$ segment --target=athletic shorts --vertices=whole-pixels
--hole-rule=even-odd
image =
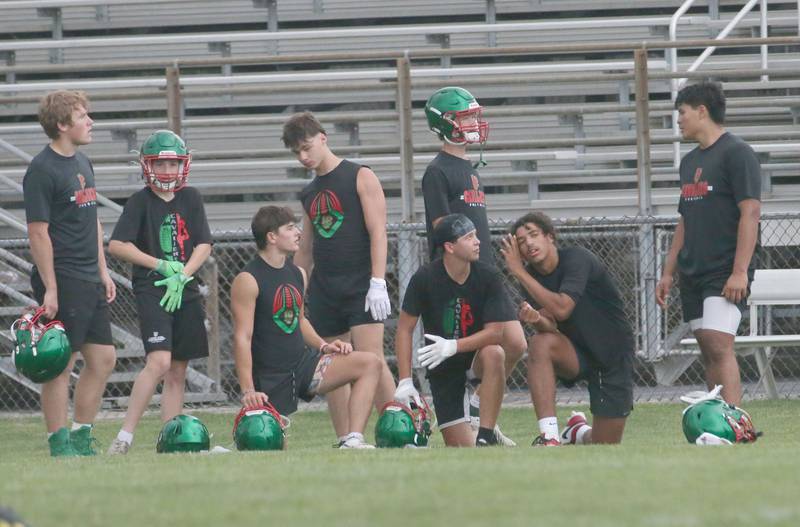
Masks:
[[[726,308],[733,305],[739,312],[739,316],[746,308],[746,299],[735,305],[722,297],[722,291],[730,275],[726,274],[721,274],[699,277],[691,277],[680,273],[679,284],[683,315],[683,321],[692,323],[692,329],[714,329],[735,335],[741,316],[737,320],[736,314]],[[718,297],[726,303],[711,303],[712,308],[715,305],[721,309],[711,315],[711,325],[703,324],[704,314],[704,305],[707,298]],[[748,296],[749,294],[749,285],[752,281],[752,276],[748,276]]]
[[[365,324],[383,324],[373,319],[370,312],[364,310],[366,297],[369,287],[370,274],[330,275],[324,275],[318,276],[314,270],[309,286],[306,313],[312,325],[319,335],[323,337],[329,337],[338,336],[348,332],[352,327]]]
[[[56,275],[58,310],[56,318],[63,323],[73,352],[79,352],[85,343],[104,345],[113,345],[111,330],[109,308],[106,300],[105,287],[100,283],[87,281],[71,277]],[[39,304],[43,302],[45,291],[45,287],[38,273],[34,272],[31,277],[31,283],[34,297]]]
[[[469,411],[469,396],[467,386],[469,382],[468,373],[471,369],[476,352],[460,353],[447,360],[446,369],[442,370],[438,367],[432,370],[428,370],[427,377],[429,381],[438,427],[442,429],[464,422],[469,422],[470,418]]]
[[[181,308],[172,313],[168,313],[159,305],[160,297],[150,294],[143,293],[135,295],[141,336],[146,354],[155,351],[170,351],[173,359],[184,361],[209,356],[208,343],[205,322],[205,312],[200,298],[182,302]]]
[[[302,358],[295,368],[289,372],[283,371],[272,371],[266,370],[253,373],[254,386],[257,391],[265,393],[268,397],[270,403],[283,415],[289,415],[297,410],[298,400],[310,401],[316,396],[319,385],[323,378],[327,367],[333,359],[333,354],[323,354],[306,349]]]
[[[594,361],[588,352],[573,344],[576,350],[579,363],[579,375],[572,379],[562,379],[562,383],[568,387],[573,385],[580,380],[586,380],[588,384],[591,413],[596,416],[612,418],[628,417],[633,408],[633,354],[621,354],[616,363],[609,366],[603,366]]]

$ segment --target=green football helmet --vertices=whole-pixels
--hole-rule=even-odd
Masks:
[[[236,418],[234,424],[233,433],[234,441],[238,450],[282,450],[285,445],[285,437],[283,421],[280,415],[272,405],[267,402],[267,405],[254,408],[242,408]]]
[[[140,163],[146,183],[152,190],[164,192],[176,192],[186,185],[188,178],[191,161],[191,154],[187,149],[186,144],[180,136],[169,130],[158,130],[152,134],[144,141],[140,155]],[[154,164],[156,160],[177,160],[179,163],[177,171],[173,173],[161,172],[156,172]]]
[[[181,414],[174,417],[165,423],[158,437],[156,449],[158,453],[193,452],[208,451],[210,448],[210,436],[207,428],[199,419],[193,416]]]
[[[11,325],[11,332],[15,341],[14,356],[14,363],[17,370],[23,375],[32,381],[38,383],[43,383],[58,377],[66,368],[70,360],[72,351],[63,324],[56,319],[44,325],[39,321],[44,314],[44,308],[38,308],[35,312],[26,314]]]
[[[706,433],[731,443],[746,443],[756,441],[759,434],[755,429],[749,414],[745,411],[720,399],[712,399],[694,403],[683,411],[682,426],[685,437],[691,443],[697,443],[698,438]]]
[[[382,448],[427,447],[428,439],[431,434],[431,424],[428,417],[429,409],[426,402],[422,399],[424,407],[416,407],[412,402],[412,409],[396,401],[388,401],[382,409],[375,428],[376,446]]]
[[[425,106],[425,111],[430,131],[446,142],[457,145],[485,143],[488,137],[489,124],[482,120],[482,108],[470,92],[460,87],[445,87],[435,92],[428,100]]]

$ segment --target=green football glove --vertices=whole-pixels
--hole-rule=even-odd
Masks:
[[[183,263],[176,261],[171,261],[163,260],[159,259],[157,266],[155,270],[166,278],[168,278],[174,275],[183,271],[184,267]]]
[[[180,271],[170,277],[155,282],[154,286],[166,286],[166,291],[159,304],[170,314],[181,307],[183,290],[186,284],[194,279],[194,277],[188,277]]]

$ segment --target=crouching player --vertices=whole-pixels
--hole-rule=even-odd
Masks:
[[[505,354],[501,345],[504,323],[515,319],[514,308],[507,296],[498,271],[492,266],[478,261],[481,243],[472,220],[461,214],[451,214],[442,218],[432,232],[434,245],[443,248],[443,256],[420,268],[411,278],[404,298],[396,335],[396,350],[400,380],[394,398],[405,405],[419,397],[411,378],[412,348],[412,334],[421,315],[427,339],[434,342],[418,350],[419,362],[427,368],[439,428],[447,446],[489,446],[498,444],[496,426],[505,387]],[[480,412],[480,427],[476,438],[470,426],[469,403],[467,388],[467,373],[471,368],[481,380],[482,390]]]
[[[533,446],[557,446],[561,444],[621,443],[626,419],[632,409],[634,338],[624,313],[621,297],[608,271],[594,254],[580,247],[557,247],[556,232],[549,217],[532,211],[516,221],[501,248],[509,271],[521,284],[528,301],[522,304],[519,315],[523,322],[532,325],[537,333],[529,340],[528,357],[528,382],[539,425],[540,435],[534,439]],[[581,379],[588,381],[593,427],[588,425],[582,412],[574,412],[559,438],[555,408],[556,376],[569,384]]]
[[[146,186],[128,200],[111,237],[109,252],[116,257],[133,264],[132,278],[142,338],[146,355],[146,365],[135,380],[123,426],[108,450],[108,454],[126,454],[131,446],[135,429],[160,382],[164,381],[161,408],[162,422],[166,422],[182,412],[186,371],[189,360],[208,356],[205,314],[198,285],[192,277],[210,255],[212,240],[200,193],[194,188],[187,186],[191,157],[183,140],[170,130],[159,130],[149,136],[143,144],[140,159]]]
[[[234,279],[231,294],[231,309],[234,321],[234,356],[244,407],[261,407],[269,401],[283,416],[296,411],[299,398],[308,401],[318,394],[324,394],[341,386],[350,385],[351,393],[348,404],[350,430],[339,447],[345,449],[375,448],[365,442],[363,435],[384,362],[377,355],[365,352],[353,352],[351,344],[338,340],[326,343],[316,332],[304,314],[304,292],[308,281],[305,272],[286,258],[299,249],[300,233],[295,218],[288,208],[266,206],[258,210],[250,225],[259,252]]]

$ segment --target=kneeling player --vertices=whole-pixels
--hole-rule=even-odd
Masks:
[[[161,408],[162,422],[166,422],[182,412],[186,371],[189,360],[208,356],[205,314],[199,288],[192,276],[210,256],[212,239],[199,190],[187,186],[191,157],[183,140],[171,130],[159,130],[148,137],[143,144],[140,161],[147,186],[128,200],[111,237],[109,252],[120,259],[133,264],[132,278],[142,338],[146,356],[146,365],[135,380],[123,426],[108,450],[109,455],[126,454],[131,446],[135,429],[160,382],[164,381]]]
[[[534,446],[556,446],[560,444],[621,443],[626,419],[632,409],[634,337],[624,314],[621,297],[609,273],[597,257],[586,249],[575,247],[560,248],[556,244],[556,232],[550,219],[542,213],[529,213],[516,221],[501,250],[509,270],[521,284],[529,301],[522,304],[519,314],[521,320],[535,327],[536,333],[529,341],[528,356],[528,381],[532,399],[539,422],[540,435],[534,439]],[[582,412],[574,412],[559,438],[555,408],[556,376],[569,384],[581,379],[588,380],[593,427],[589,426]]]
[[[234,280],[231,293],[231,308],[234,320],[234,356],[244,407],[257,407],[269,402],[284,416],[297,410],[298,398],[309,401],[317,394],[323,394],[345,385],[351,385],[351,394],[348,405],[350,431],[339,448],[375,448],[364,441],[363,432],[368,419],[383,363],[377,355],[364,352],[353,352],[351,344],[338,340],[328,343],[319,336],[304,315],[304,292],[308,281],[305,272],[286,258],[299,249],[300,233],[294,216],[288,208],[267,206],[261,208],[252,219],[251,227],[258,249],[257,255]]]
[[[462,214],[452,214],[442,218],[434,228],[432,235],[435,246],[443,248],[443,257],[420,268],[411,278],[404,298],[396,335],[396,349],[400,381],[394,399],[407,405],[419,396],[411,380],[412,334],[421,315],[427,339],[435,342],[418,350],[419,363],[429,368],[428,373],[438,424],[447,446],[486,446],[499,444],[495,429],[505,387],[505,354],[501,345],[504,323],[515,319],[514,308],[506,295],[499,273],[494,267],[478,261],[481,243],[471,220]],[[467,392],[467,373],[470,368],[481,378],[482,386],[480,413],[480,427],[476,438],[470,426],[469,403]]]

